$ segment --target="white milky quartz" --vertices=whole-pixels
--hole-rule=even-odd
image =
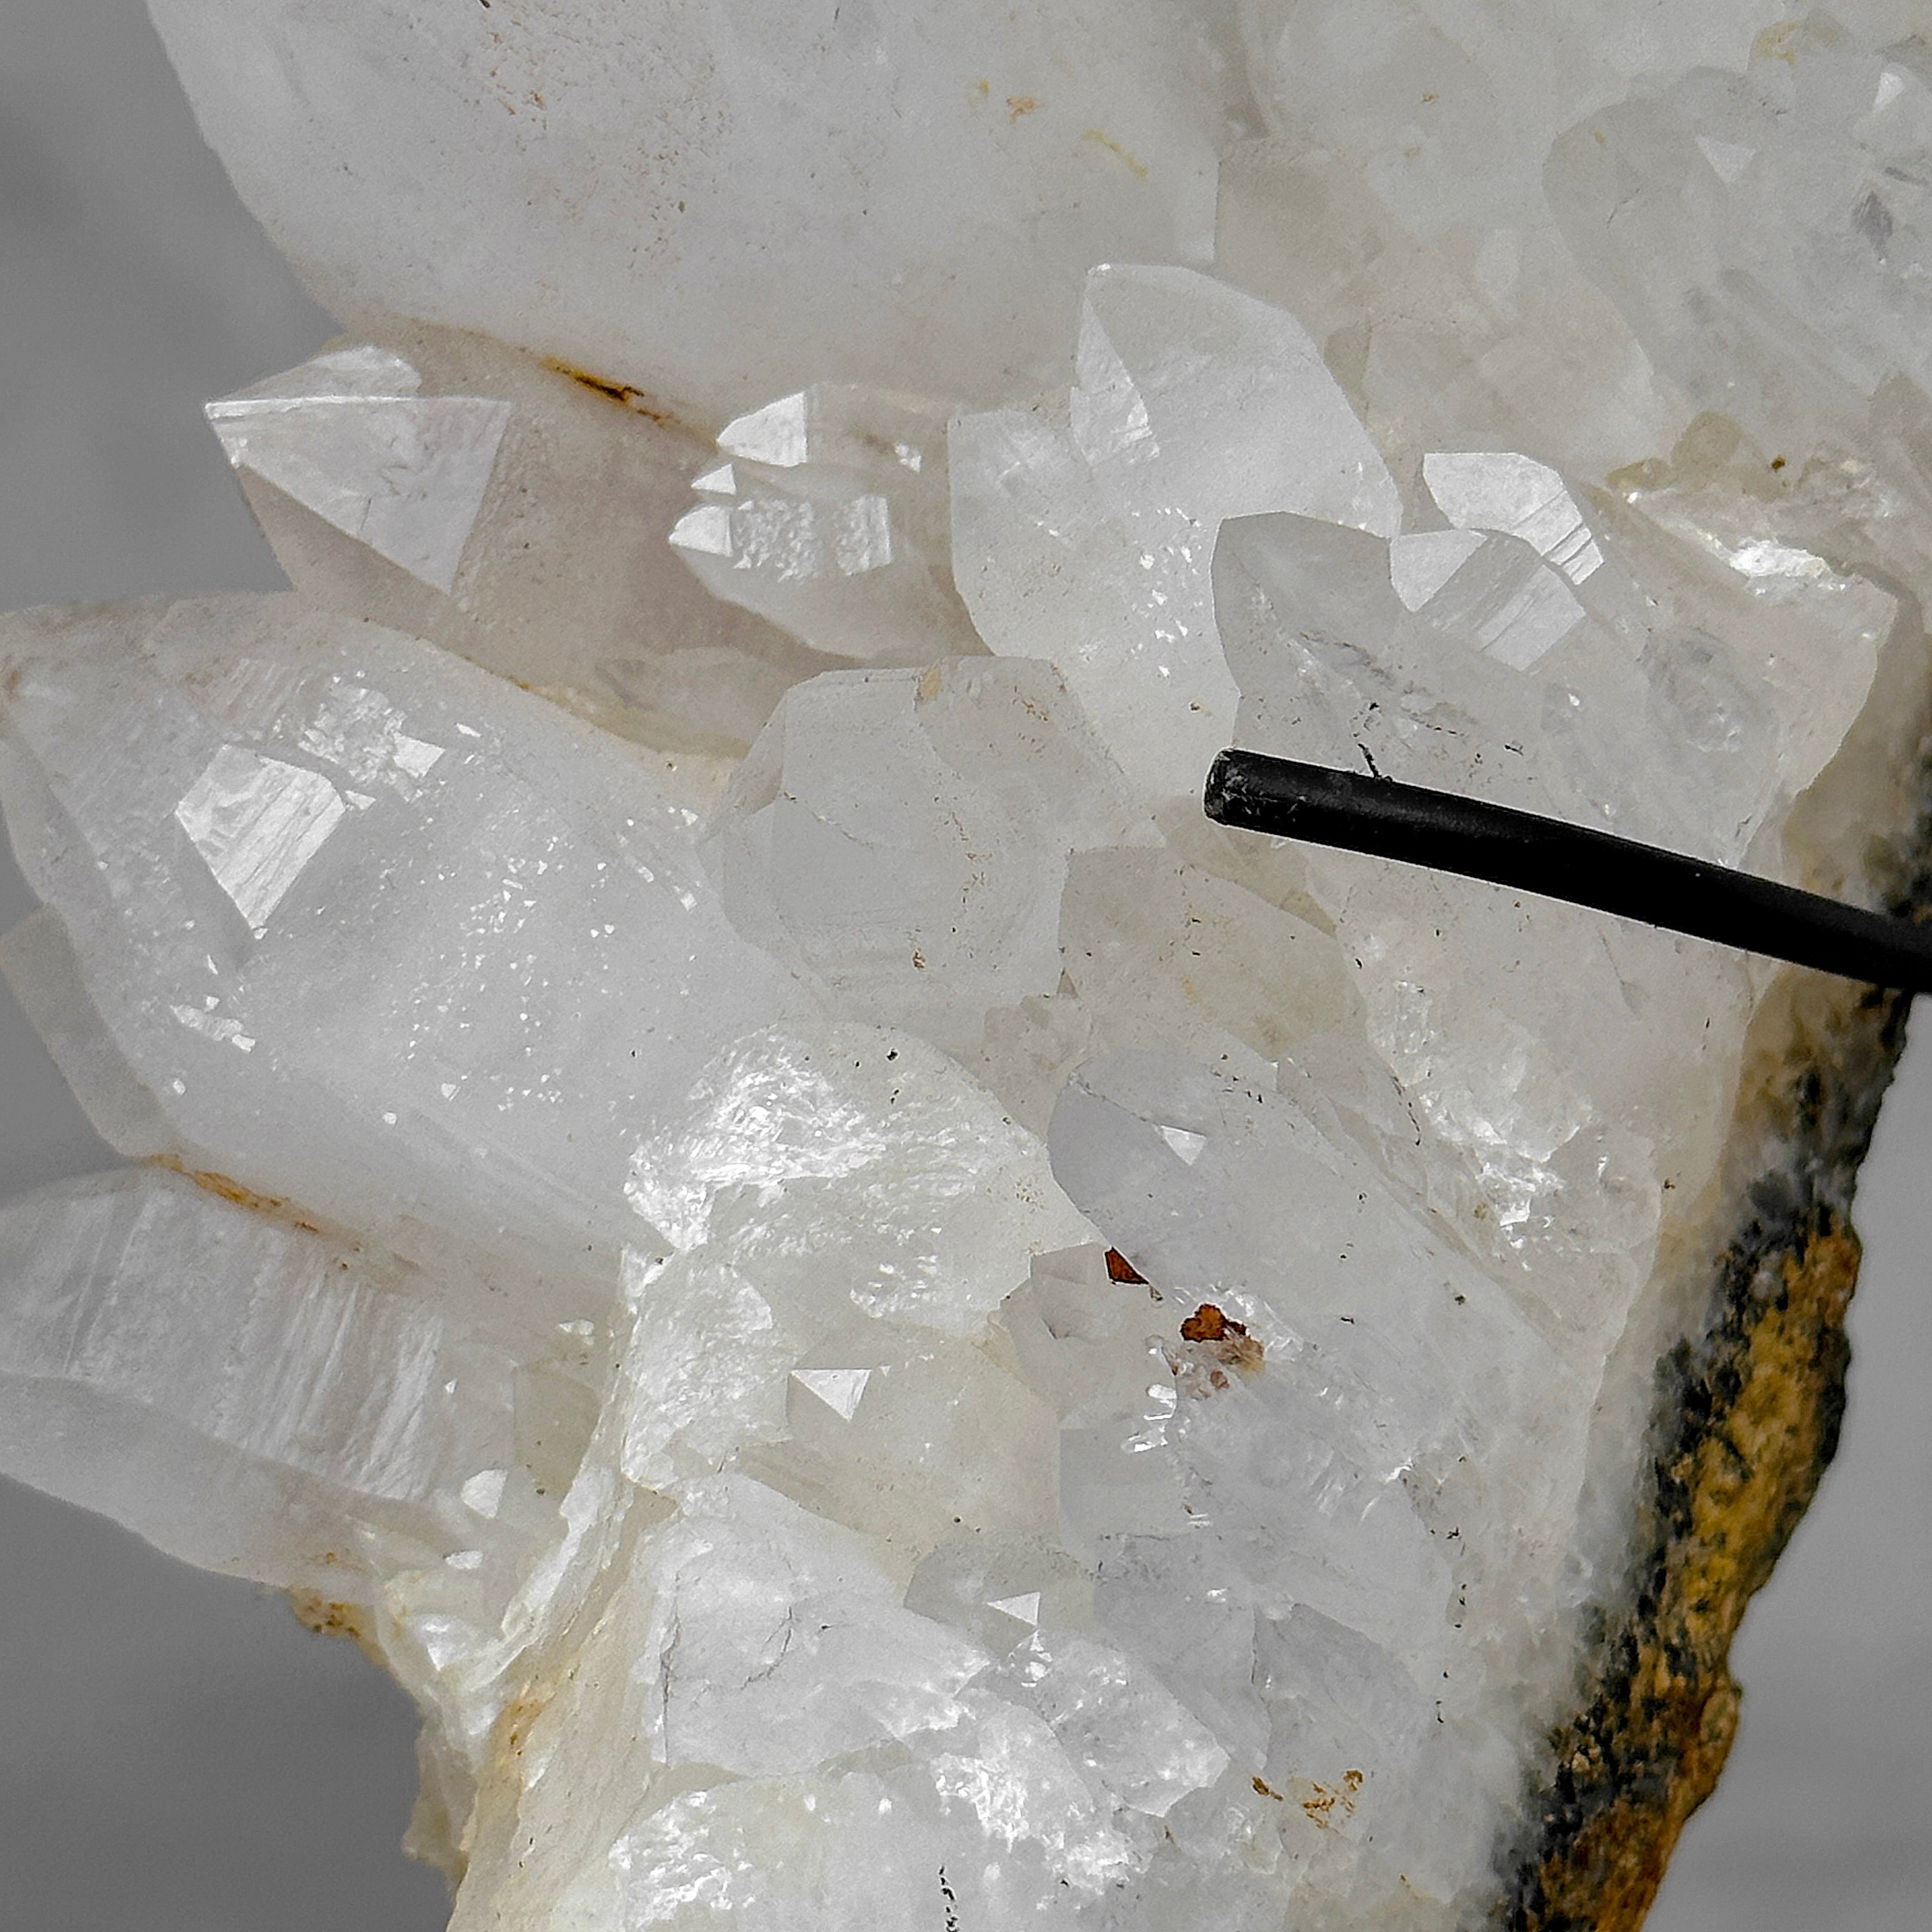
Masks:
[[[1699,1316],[1740,1208],[1726,1147],[1793,978],[1762,961],[1475,883],[1222,830],[1198,808],[1208,764],[1228,743],[1448,788],[1870,901],[1876,845],[1905,824],[1926,709],[1932,417],[1921,244],[1932,62],[1886,0],[1793,23],[1769,0],[1186,0],[1186,4],[608,0],[152,0],[202,124],[248,200],[352,332],[314,362],[208,408],[293,592],[16,614],[0,626],[0,806],[41,910],[0,941],[0,967],[127,1170],[0,1208],[0,1468],[119,1518],[171,1552],[335,1604],[422,1708],[424,1790],[410,1842],[451,1876],[455,1932],[1438,1931],[1505,1921],[1598,1612],[1622,1601],[1656,1361]]]
[[[70,1184],[42,1196],[10,1217],[6,1232],[7,1432],[12,1459],[53,1472],[62,1489],[88,1502],[114,1493],[104,1470],[133,1452],[194,1456],[208,1480],[248,1500],[248,1514],[224,1528],[247,1552],[214,1556],[221,1568],[282,1567],[290,1552],[318,1574],[327,1552],[302,1538],[332,1533],[344,1495],[433,1511],[474,1459],[506,1448],[508,1415],[458,1398],[464,1378],[502,1379],[514,1364],[452,1322],[430,1296],[372,1270],[311,1232],[246,1212],[172,1176],[157,1173]],[[210,1561],[206,1526],[175,1498],[149,1497],[136,1526],[169,1547],[178,1534],[194,1539],[182,1553]],[[104,1434],[78,1462],[48,1462],[46,1436],[74,1425]],[[198,1283],[190,1319],[169,1300],[166,1283],[184,1269]]]
[[[1724,410],[1755,435],[1781,434],[1787,422],[1814,433],[1821,413],[1875,392],[1889,376],[1932,380],[1919,293],[1928,229],[1918,175],[1932,136],[1932,86],[1922,41],[1906,41],[1892,56],[1852,43],[1834,23],[1821,17],[1802,41],[1805,58],[1759,62],[1745,74],[1706,69],[1686,74],[1669,88],[1610,106],[1558,142],[1548,163],[1551,206],[1568,232],[1602,235],[1605,286],[1668,374],[1698,400]],[[1658,238],[1667,233],[1669,272],[1659,274]]]
[[[722,0],[716,7],[615,4],[478,6],[474,0],[158,0],[152,11],[203,122],[254,208],[344,321],[396,310],[547,351],[723,420],[812,381],[860,381],[988,401],[1061,358],[1060,317],[1087,266],[1112,258],[1206,262],[1212,254],[1217,151],[1251,109],[1231,0],[1178,8],[1162,0],[1058,0],[1042,9],[961,6],[954,0]]]

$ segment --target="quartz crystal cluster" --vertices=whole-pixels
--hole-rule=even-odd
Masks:
[[[1932,52],[1906,0],[1797,19],[1760,0],[1060,0],[1016,11],[972,0],[152,0],[201,122],[247,199],[349,329],[340,346],[207,412],[294,591],[16,615],[0,627],[0,800],[41,910],[4,940],[4,971],[125,1168],[0,1210],[0,1465],[200,1563],[280,1586],[394,1670],[424,1714],[416,1849],[450,1874],[458,1932],[1183,1932],[1540,1923],[1538,1864],[1584,1772],[1553,1743],[1602,1684],[1594,1648],[1634,1591],[1660,1362],[1700,1327],[1753,1180],[1804,1150],[1763,1126],[1765,1092],[1833,1078],[1814,980],[1579,909],[1218,829],[1198,803],[1208,761],[1230,742],[1492,798],[1873,903],[1913,816],[1932,582]]]

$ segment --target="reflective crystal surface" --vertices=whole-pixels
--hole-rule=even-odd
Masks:
[[[480,511],[512,406],[488,398],[420,398],[421,374],[404,358],[365,348],[329,353],[242,394],[208,405],[207,415],[232,464],[271,482],[338,530],[440,591],[452,590],[465,545]]]
[[[352,332],[317,359],[208,410],[294,591],[16,615],[0,622],[0,806],[42,910],[0,942],[0,964],[101,1131],[134,1165],[0,1210],[0,1464],[206,1564],[322,1597],[412,1691],[425,1717],[416,1848],[450,1874],[458,1932],[1460,1928],[1513,1910],[1603,1618],[1631,1599],[1635,1516],[1662,1361],[1704,1318],[1714,1268],[1768,1162],[1764,1095],[1818,1075],[1810,981],[1766,961],[1476,883],[1220,829],[1198,808],[1208,764],[1231,742],[1542,812],[1870,904],[1894,888],[1926,724],[1931,425],[1916,249],[1928,57],[1879,0],[1795,26],[1766,2],[1256,0],[1047,6],[153,2],[155,16],[237,184]]]

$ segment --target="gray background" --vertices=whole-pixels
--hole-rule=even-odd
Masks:
[[[307,1635],[275,1597],[172,1564],[106,1522],[0,1482],[0,1929],[26,1932],[432,1932],[443,1922],[441,1882],[398,1852],[414,1781],[412,1717],[401,1695],[350,1646]],[[0,607],[281,584],[198,412],[200,402],[303,358],[331,328],[238,204],[199,138],[137,0],[0,0]],[[1853,1410],[1838,1464],[1771,1589],[1750,1614],[1736,1662],[1748,1690],[1742,1737],[1720,1793],[1693,1824],[1652,1925],[1666,1932],[1922,1932],[1932,1918],[1932,1028],[1926,1029],[1889,1103],[1860,1202],[1868,1258],[1854,1312]],[[0,1198],[52,1177],[112,1165],[0,988]],[[0,927],[32,903],[9,857],[0,854]]]

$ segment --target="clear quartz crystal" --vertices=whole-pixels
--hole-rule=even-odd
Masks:
[[[492,398],[419,397],[420,373],[403,358],[368,346],[322,355],[301,368],[207,407],[206,413],[233,466],[274,484],[331,525],[439,590],[450,592],[493,472],[512,406]]]
[[[669,539],[703,583],[718,597],[755,610],[827,654],[924,665],[938,650],[971,652],[983,650],[951,581],[945,404],[848,386],[818,384],[734,419],[716,440],[722,459],[692,481],[699,500],[674,526]]]
[[[1596,1607],[1617,1598],[1656,1360],[1698,1315],[1730,1212],[1725,1150],[1783,970],[1585,910],[1222,830],[1198,808],[1207,764],[1228,742],[1490,798],[1868,900],[1874,843],[1904,824],[1926,712],[1932,425],[1919,256],[1932,59],[1885,0],[1792,24],[1768,0],[1189,0],[1189,3],[433,5],[426,0],[152,0],[202,123],[246,196],[352,332],[316,360],[208,409],[295,592],[14,616],[0,626],[0,805],[42,910],[0,943],[0,965],[102,1132],[138,1166],[0,1209],[0,1468],[117,1516],[177,1555],[336,1603],[423,1708],[424,1784],[411,1844],[452,1876],[458,1932],[1456,1928],[1502,1911]]]

